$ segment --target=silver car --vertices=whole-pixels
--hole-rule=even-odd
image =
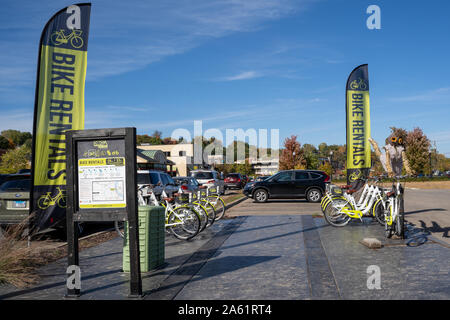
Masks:
[[[221,195],[225,193],[225,187],[224,180],[223,180],[218,172],[214,170],[193,170],[195,171],[191,171],[190,176],[195,178],[200,184],[207,187],[211,187],[215,186]]]

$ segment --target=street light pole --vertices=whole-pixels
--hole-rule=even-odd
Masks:
[[[295,151],[293,151],[293,169],[295,169]]]
[[[331,172],[331,178],[332,180],[333,170],[334,172],[333,167],[332,157],[333,155],[333,151],[330,151],[330,158]]]

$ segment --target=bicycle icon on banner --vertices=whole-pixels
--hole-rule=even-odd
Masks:
[[[354,90],[360,89],[361,90],[365,90],[367,89],[367,85],[363,79],[361,78],[357,80],[356,79],[351,82],[350,84],[350,88]]]
[[[349,181],[352,182],[356,181],[357,180],[362,176],[362,172],[359,170],[355,170],[357,171],[352,172],[349,177]]]
[[[39,208],[43,210],[47,209],[48,207],[53,206],[57,204],[59,208],[66,208],[67,202],[66,203],[67,197],[67,195],[65,190],[63,190],[59,187],[57,187],[58,192],[56,196],[52,198],[51,192],[48,192],[40,197],[39,198],[37,202]]]
[[[81,30],[73,29],[72,32],[66,35],[63,29],[60,30],[55,32],[51,35],[50,39],[52,43],[56,46],[67,44],[70,40],[70,45],[71,43],[72,47],[77,48],[77,49],[82,47],[84,43],[82,38],[81,36],[83,31]]]

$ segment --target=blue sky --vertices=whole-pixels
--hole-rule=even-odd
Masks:
[[[86,88],[86,128],[135,126],[140,134],[162,131],[164,136],[169,136],[175,128],[184,128],[193,132],[193,120],[203,120],[203,129],[216,128],[225,133],[226,128],[280,129],[280,145],[284,138],[294,134],[301,143],[345,144],[345,83],[352,68],[364,63],[369,65],[372,137],[382,145],[391,125],[409,130],[418,126],[437,145],[438,151],[450,157],[450,129],[448,124],[450,105],[449,55],[450,3],[444,0],[434,1],[291,0],[271,1],[267,0],[143,1],[99,1],[92,1]],[[0,15],[0,130],[14,129],[31,131],[39,36],[46,22],[56,11],[75,2],[69,1],[10,1],[2,0]],[[369,30],[366,26],[366,7],[376,3],[381,9],[381,30]]]

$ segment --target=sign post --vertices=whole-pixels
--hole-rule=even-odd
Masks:
[[[68,266],[74,266],[79,269],[78,223],[84,221],[124,221],[128,220],[130,247],[130,297],[142,297],[142,289],[139,250],[136,175],[136,128],[116,128],[110,129],[76,130],[67,132],[66,137],[67,180],[67,207],[66,211],[68,251]],[[70,285],[68,279],[67,297],[76,297],[80,295],[81,287]]]

